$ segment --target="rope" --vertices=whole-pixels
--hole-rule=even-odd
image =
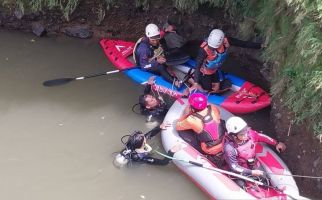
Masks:
[[[273,175],[286,176],[298,177],[305,178],[318,179],[322,179],[322,176],[313,176],[303,175],[289,174],[280,174],[270,173],[266,173],[269,174]]]
[[[214,171],[225,174],[233,176],[239,178],[243,179],[256,184],[259,185],[263,186],[264,184],[262,182],[254,180],[254,179],[243,176],[242,175],[231,172],[217,168],[211,167],[207,167],[205,166],[201,163],[195,162],[193,161],[180,159],[166,155],[156,150],[153,150],[160,155],[170,159],[173,160],[175,160],[187,163],[203,168]]]
[[[296,177],[307,178],[318,179],[322,179],[322,177],[320,176],[312,176],[304,175],[288,174],[279,174],[264,172],[267,174],[273,175],[286,176],[291,176]],[[183,160],[172,157],[169,156],[161,153],[157,151],[155,151],[159,154],[170,159],[186,162],[190,163],[191,164],[189,161],[185,160]],[[216,171],[217,169],[218,168],[210,168],[210,170],[212,170]],[[199,166],[207,169],[209,168],[202,166],[201,166]],[[218,170],[228,172],[228,171],[223,170],[219,169]],[[238,175],[240,174],[235,174]],[[230,173],[232,173],[231,171]]]

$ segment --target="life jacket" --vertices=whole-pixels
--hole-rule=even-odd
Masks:
[[[205,51],[207,56],[203,64],[201,69],[204,74],[214,74],[218,68],[222,66],[223,63],[226,59],[228,55],[228,50],[229,44],[227,38],[225,38],[223,43],[224,51],[221,53],[218,52],[217,49],[213,50],[210,49],[207,42],[203,42],[200,47]]]
[[[194,113],[193,115],[201,120],[203,124],[203,130],[199,133],[198,134],[198,139],[201,144],[201,147],[204,152],[208,154],[215,155],[221,152],[222,152],[223,146],[223,137],[224,135],[220,128],[218,123],[213,119],[212,114],[212,109],[210,105],[208,105],[207,108],[207,113],[204,117],[198,113]]]
[[[137,54],[137,49],[139,45],[143,42],[145,42],[148,47],[149,48],[150,48],[152,52],[153,50],[153,54],[150,55],[149,62],[150,62],[155,59],[159,56],[163,56],[164,55],[164,51],[161,45],[161,43],[157,48],[153,48],[150,44],[149,45],[148,38],[144,37],[140,37],[135,44],[134,48],[133,49],[133,54],[134,62],[138,65],[140,65],[139,60],[139,58]]]
[[[256,144],[251,136],[249,136],[248,141],[241,145],[239,145],[235,143],[233,145],[235,148],[238,154],[238,164],[244,167],[249,168],[250,166],[248,165],[249,161],[253,160],[257,160],[255,158],[256,153],[255,150]],[[253,130],[248,130],[251,131]]]

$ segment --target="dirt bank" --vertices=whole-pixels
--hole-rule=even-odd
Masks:
[[[83,1],[71,17],[69,22],[63,19],[58,11],[49,11],[23,15],[20,11],[13,8],[9,10],[0,6],[0,25],[5,28],[39,33],[40,30],[42,35],[54,36],[63,34],[72,35],[69,30],[81,31],[73,35],[80,36],[85,36],[97,40],[104,37],[113,38],[120,38],[126,40],[135,40],[143,35],[146,24],[153,22],[161,26],[165,22],[168,15],[178,13],[172,6],[172,1],[155,1],[150,7],[150,11],[145,11],[141,8],[135,8],[134,2],[125,0],[119,1],[118,5],[105,11],[105,7],[97,0],[91,1]],[[311,137],[312,133],[304,126],[298,127],[291,125],[292,116],[287,109],[281,106],[281,102],[279,98],[274,98],[272,109],[267,109],[245,116],[252,126],[256,129],[277,137],[282,141],[286,142],[288,149],[282,156],[294,174],[300,174],[322,176],[322,162],[321,158],[322,146],[319,141]],[[188,39],[201,39],[207,36],[210,30],[214,28],[221,28],[230,36],[236,36],[236,29],[228,20],[224,18],[224,12],[220,10],[211,9],[204,7],[195,14],[187,15],[180,15],[182,18],[182,26]],[[259,72],[263,70],[263,64],[259,58],[260,51],[256,50],[248,50],[232,47],[229,60],[225,64],[225,69],[234,73],[268,90],[270,86],[269,78],[264,76]],[[298,178],[297,182],[301,190],[302,194],[312,197],[322,199],[322,182],[310,179]]]

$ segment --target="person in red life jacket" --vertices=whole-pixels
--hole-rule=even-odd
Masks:
[[[171,125],[167,123],[162,123],[161,125],[154,128],[148,132],[144,134],[140,131],[135,131],[130,135],[123,136],[121,140],[125,147],[120,153],[116,155],[114,162],[115,165],[122,167],[130,162],[146,163],[152,165],[166,165],[172,160],[166,157],[163,159],[155,158],[151,156],[152,147],[147,143],[147,141],[158,134],[162,130],[167,128]],[[168,152],[168,154],[171,158],[178,151],[182,148],[180,144],[175,144]],[[125,142],[123,142],[123,138],[128,137],[128,140]]]
[[[148,81],[146,85],[144,90],[144,94],[139,96],[139,100],[140,110],[142,115],[146,116],[146,121],[149,122],[153,121],[158,120],[162,121],[164,117],[168,111],[168,106],[159,93],[153,92],[152,87],[152,86],[155,82],[155,76],[151,76]]]
[[[208,155],[208,156],[213,162],[221,167],[223,163],[222,155],[223,145],[224,131],[221,126],[220,113],[219,109],[214,105],[208,105],[207,98],[204,94],[198,93],[194,93],[189,96],[188,100],[189,104],[185,109],[183,114],[180,119],[176,123],[176,130],[179,131],[188,130],[192,130],[197,136],[197,140],[204,154]]]
[[[160,35],[160,31],[157,25],[153,24],[148,24],[145,29],[146,37],[140,38],[136,43],[134,50],[134,57],[136,64],[140,66],[142,70],[150,72],[155,74],[160,75],[167,81],[174,84],[177,88],[181,85],[179,80],[175,80],[173,76],[171,76],[167,70],[166,62],[166,58],[164,56],[164,51],[160,43],[161,36]]]
[[[224,147],[224,157],[230,169],[235,172],[239,173],[246,176],[252,175],[253,176],[263,176],[264,172],[261,168],[260,163],[256,160],[255,153],[255,148],[257,143],[260,142],[266,143],[276,147],[277,152],[283,152],[286,148],[285,144],[277,141],[263,134],[261,134],[249,128],[246,123],[242,118],[233,116],[229,118],[226,122],[226,127],[228,134],[225,140]]]

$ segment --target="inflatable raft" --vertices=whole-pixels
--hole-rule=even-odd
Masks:
[[[220,106],[235,114],[243,114],[257,111],[270,105],[270,98],[269,94],[259,87],[232,74],[224,74],[232,83],[232,90],[220,95],[213,94],[208,96],[209,102]],[[154,74],[141,70],[131,59],[135,43],[119,40],[115,40],[101,39],[100,44],[103,49],[105,54],[115,67],[120,70],[124,71],[124,73],[136,82],[140,84],[146,83],[150,76],[154,75]],[[181,93],[186,89],[185,85],[178,89],[158,75],[156,79],[156,84],[174,91]],[[195,67],[195,61],[190,60],[183,65],[175,66],[174,72],[184,73],[188,72],[192,67],[192,71]]]
[[[256,158],[260,161],[264,168],[269,174],[272,187],[263,187],[255,184],[251,187],[247,187],[246,191],[240,187],[226,175],[221,173],[198,166],[193,165],[189,163],[176,160],[173,160],[174,164],[183,172],[200,188],[212,199],[263,199],[297,199],[299,196],[299,190],[289,170],[285,164],[276,154],[276,153],[264,144],[261,143],[256,146]],[[204,166],[211,168],[215,168],[217,167],[191,145],[181,138],[175,129],[175,123],[173,123],[172,127],[162,131],[161,135],[163,147],[167,151],[179,142],[183,148],[174,155],[175,158],[200,163]],[[171,107],[164,120],[170,122],[174,122],[182,115],[185,106],[177,101]],[[227,120],[232,114],[221,108],[219,108],[221,113],[222,119]],[[184,99],[185,104],[188,102]],[[275,186],[278,189],[274,189]]]

